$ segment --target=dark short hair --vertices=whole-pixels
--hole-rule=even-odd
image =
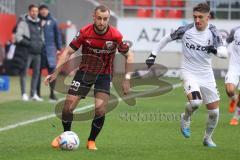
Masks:
[[[201,3],[197,4],[193,9],[193,12],[197,11],[200,12],[205,13],[209,13],[210,12],[210,8],[208,4],[206,3]]]
[[[45,9],[49,9],[47,5],[46,4],[42,4],[39,6],[39,10]]]
[[[29,11],[33,8],[38,8],[38,6],[34,4],[32,4],[28,6],[28,11]]]
[[[95,14],[97,10],[100,10],[102,12],[106,12],[107,10],[110,14],[110,10],[107,6],[103,5],[101,5],[97,6],[94,10]]]

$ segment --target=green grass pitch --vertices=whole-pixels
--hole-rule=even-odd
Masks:
[[[202,143],[207,115],[205,106],[202,106],[193,117],[191,127],[192,135],[190,139],[186,139],[181,135],[180,130],[179,114],[183,111],[186,99],[184,95],[182,87],[177,88],[166,94],[157,97],[145,98],[138,98],[136,106],[128,106],[125,102],[120,102],[117,108],[107,114],[105,125],[97,140],[98,151],[92,152],[88,151],[85,146],[90,130],[91,121],[75,122],[73,124],[72,130],[78,134],[80,139],[80,147],[75,151],[64,151],[51,148],[50,143],[54,137],[61,133],[62,129],[60,120],[56,118],[52,118],[0,132],[0,160],[65,160],[63,159],[78,160],[117,160],[130,160],[134,159],[141,160],[177,160],[181,159],[192,160],[234,160],[239,159],[240,151],[240,133],[239,126],[234,127],[229,125],[229,121],[232,115],[227,112],[228,108],[228,99],[225,93],[224,84],[224,80],[217,80],[218,88],[221,95],[220,113],[220,121],[213,138],[218,146],[217,148],[209,148],[203,147]],[[46,102],[24,102],[20,101],[20,90],[17,77],[11,77],[11,90],[7,93],[0,93],[0,128],[13,124],[52,114],[54,113],[54,104],[48,103],[48,89],[43,86],[43,94]],[[79,107],[86,106],[93,102],[91,98],[80,102]],[[153,113],[157,114],[159,118],[148,118]],[[178,80],[174,80],[173,83],[178,83]],[[57,96],[65,96],[60,94]]]

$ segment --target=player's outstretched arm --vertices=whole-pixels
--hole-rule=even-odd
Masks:
[[[125,56],[125,75],[124,79],[122,83],[122,87],[124,95],[127,95],[129,93],[130,87],[130,83],[132,68],[134,56],[132,51],[128,51],[127,55],[126,53]]]
[[[48,83],[54,81],[57,77],[58,75],[61,71],[64,63],[68,61],[70,56],[76,51],[74,50],[70,47],[68,46],[63,52],[60,56],[59,61],[58,60],[56,68],[53,73],[47,76],[44,80],[45,85],[46,85],[50,84]]]
[[[153,64],[154,66],[155,60],[155,59],[158,53],[160,53],[161,50],[171,41],[172,41],[172,39],[169,33],[168,35],[164,36],[160,41],[156,47],[156,48],[152,50],[151,54],[149,56],[146,60],[145,62],[149,69]]]

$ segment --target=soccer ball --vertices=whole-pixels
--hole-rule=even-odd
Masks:
[[[72,131],[65,131],[67,132],[63,132],[60,136],[60,148],[64,150],[75,150],[79,147],[80,141],[77,135],[77,134]]]

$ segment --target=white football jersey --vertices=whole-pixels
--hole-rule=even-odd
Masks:
[[[229,65],[229,72],[233,72],[232,73],[240,75],[240,26],[237,27],[232,29],[230,33],[230,34],[227,39],[227,43],[232,43],[232,48],[230,56]]]
[[[176,30],[170,35],[172,40],[182,39],[183,56],[181,68],[182,69],[191,73],[198,74],[203,74],[207,73],[212,72],[211,58],[212,54],[211,53],[207,53],[207,46],[213,45],[216,48],[223,45],[222,39],[219,33],[214,25],[209,24],[204,31],[198,31],[193,23],[180,27]]]

